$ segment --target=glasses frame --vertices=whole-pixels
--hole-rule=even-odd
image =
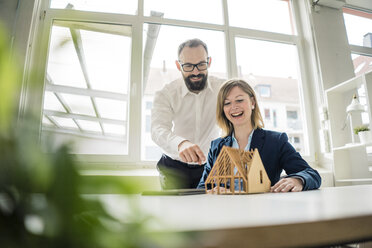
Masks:
[[[182,64],[180,60],[177,61],[179,62],[181,67],[184,72],[192,72],[195,68],[196,67],[198,71],[204,71],[208,69],[209,62],[209,58],[211,57],[207,57],[207,60],[205,62],[201,62],[197,64],[187,63]],[[206,69],[202,69],[202,70],[197,67],[201,64],[203,64],[206,63],[207,65]],[[185,65],[192,66],[192,69],[190,70],[185,70],[184,67]]]

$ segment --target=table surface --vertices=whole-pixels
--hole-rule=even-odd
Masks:
[[[99,196],[105,206],[116,218],[125,220],[130,214],[128,204],[134,204],[143,213],[153,216],[159,220],[151,223],[149,228],[154,231],[192,232],[205,233],[201,243],[207,242],[208,237],[219,235],[219,241],[213,246],[220,247],[234,243],[238,246],[242,246],[242,240],[250,240],[250,244],[268,247],[293,247],[307,245],[319,245],[341,243],[363,240],[372,240],[372,185],[353,186],[324,188],[317,190],[301,192],[252,194],[248,195],[202,195],[180,196],[146,196],[134,195],[130,196],[116,195],[103,195]]]

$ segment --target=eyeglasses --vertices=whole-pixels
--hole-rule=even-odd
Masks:
[[[185,63],[186,64],[181,64],[182,70],[185,72],[191,72],[193,71],[195,67],[200,71],[202,71],[207,70],[208,66],[208,62],[201,62],[197,64]],[[209,59],[208,57],[207,60]]]

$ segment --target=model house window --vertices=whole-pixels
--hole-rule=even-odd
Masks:
[[[54,134],[56,144],[70,141],[74,144],[72,152],[84,159],[96,161],[98,157],[104,161],[117,161],[124,164],[142,164],[148,161],[158,160],[162,151],[151,139],[150,129],[151,111],[154,94],[166,84],[182,76],[175,64],[178,45],[187,39],[198,38],[206,42],[212,62],[208,75],[226,79],[240,76],[246,80],[256,89],[265,119],[269,127],[278,131],[287,131],[286,118],[286,107],[290,106],[298,109],[298,115],[306,117],[301,104],[305,95],[300,92],[298,85],[307,81],[302,80],[299,63],[299,39],[292,7],[292,1],[282,0],[234,0],[220,1],[212,0],[183,2],[178,0],[133,0],[121,1],[41,0],[43,6],[47,6],[44,19],[39,22],[44,34],[36,41],[47,46],[40,46],[40,62],[45,69],[43,95],[40,107],[43,111],[42,138]],[[308,154],[308,144],[304,144],[303,155]],[[307,130],[301,128],[300,132],[306,134]],[[306,118],[299,118],[301,123]]]

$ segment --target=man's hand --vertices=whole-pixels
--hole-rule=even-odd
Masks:
[[[206,160],[206,159],[202,151],[198,145],[194,144],[187,140],[185,140],[181,142],[178,147],[179,155],[182,161],[186,163],[189,163],[194,162],[199,164],[199,165],[203,164]]]
[[[272,186],[270,191],[273,192],[297,192],[302,191],[303,187],[303,183],[302,183],[301,179],[297,178],[287,177],[288,178],[283,178],[278,181],[274,186]]]

